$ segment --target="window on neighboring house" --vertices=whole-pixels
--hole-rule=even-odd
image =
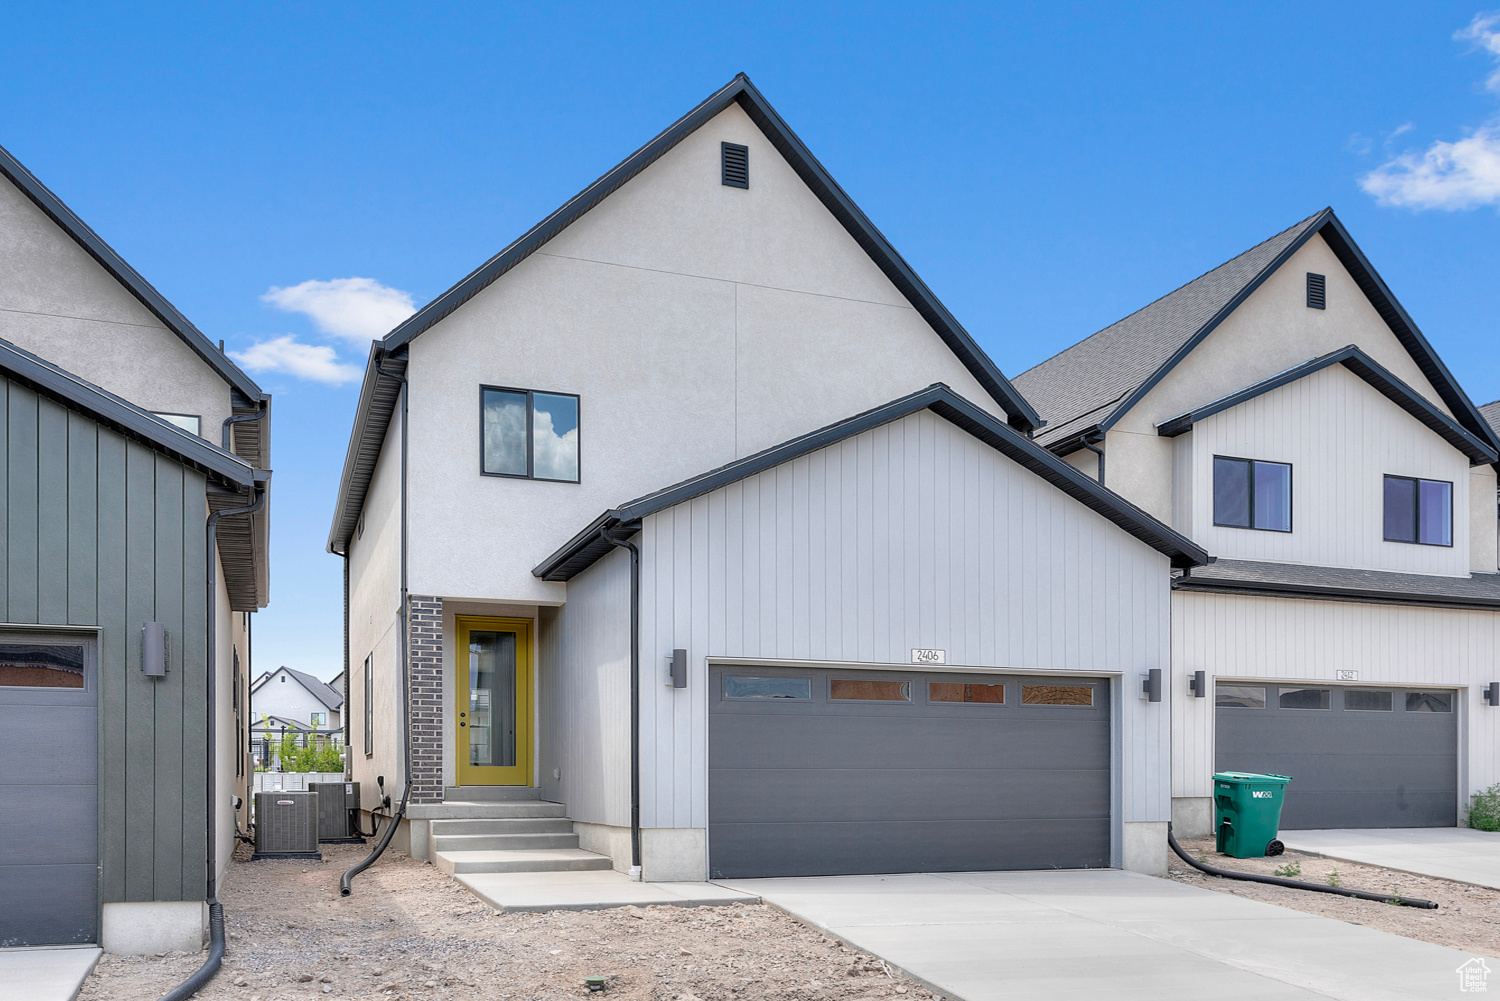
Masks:
[[[196,436],[201,436],[201,418],[197,415],[180,414],[165,412],[152,412],[154,416]]]
[[[310,722],[313,729],[325,729],[327,717],[325,713],[314,712],[310,714]]]
[[[363,693],[363,730],[364,752],[367,757],[373,755],[373,695],[372,654],[366,657],[364,664]]]
[[[570,482],[579,481],[579,396],[492,387],[481,387],[482,474],[487,475]]]
[[[1213,484],[1214,524],[1220,526],[1286,532],[1292,531],[1291,490],[1292,469],[1291,464],[1221,456],[1214,456]]]
[[[1441,546],[1452,546],[1452,482],[1389,475],[1384,477],[1384,540],[1389,541]]]

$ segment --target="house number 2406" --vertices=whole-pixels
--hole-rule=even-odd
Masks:
[[[935,664],[939,665],[946,664],[946,651],[942,649],[927,649],[911,649],[911,663],[916,664]]]

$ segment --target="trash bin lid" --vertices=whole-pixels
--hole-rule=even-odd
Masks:
[[[1234,771],[1216,772],[1212,778],[1217,782],[1224,782],[1232,784],[1243,784],[1269,782],[1285,784],[1291,782],[1293,777],[1270,773],[1250,773]]]

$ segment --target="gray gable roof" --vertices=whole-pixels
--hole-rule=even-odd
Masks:
[[[923,410],[931,410],[1108,519],[1139,540],[1170,558],[1173,566],[1182,567],[1205,564],[1209,555],[1195,543],[1038,445],[1029,438],[939,383],[926,389],[636,499],[603,513],[534,569],[533,574],[545,580],[566,581],[586,569],[614,547],[601,533],[618,529],[633,533],[647,516],[853,436]]]
[[[309,674],[283,666],[277,671],[263,676],[253,690],[252,694],[278,673],[284,672],[300,684],[311,694],[329,709],[335,711],[339,710],[343,703],[342,695],[327,684]]]
[[[1500,573],[1478,573],[1463,577],[1455,577],[1322,566],[1219,559],[1209,565],[1196,568],[1174,579],[1173,589],[1364,601],[1464,607],[1500,607]]]
[[[1478,407],[1481,415],[1489,425],[1493,431],[1500,435],[1500,400],[1496,400]]]
[[[1491,449],[1500,450],[1500,438],[1486,422],[1329,207],[1324,209],[1016,377],[1014,385],[1029,398],[1047,423],[1037,439],[1059,453],[1075,450],[1078,439],[1107,431],[1314,234],[1322,236],[1465,429]]]
[[[0,146],[0,173],[6,177],[132,294],[170,330],[180,338],[232,387],[252,402],[261,399],[263,394],[257,384],[236,365],[111,247],[7,150]]]

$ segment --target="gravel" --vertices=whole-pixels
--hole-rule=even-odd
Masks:
[[[1435,901],[1440,906],[1435,911],[1360,900],[1329,894],[1212,877],[1193,869],[1174,855],[1170,856],[1170,880],[1266,902],[1484,956],[1500,957],[1500,891],[1448,880],[1410,874],[1380,867],[1324,858],[1291,850],[1275,858],[1236,859],[1216,853],[1212,837],[1181,841],[1184,850],[1193,857],[1216,867],[1264,875],[1277,875],[1326,886],[1333,877],[1344,887]],[[1287,874],[1286,867],[1300,868],[1300,874]]]
[[[780,999],[932,999],[933,994],[871,956],[856,952],[766,905],[625,907],[599,911],[499,914],[435,868],[391,850],[355,880],[353,896],[339,897],[339,875],[368,851],[360,846],[326,845],[323,861],[250,861],[243,845],[226,875],[222,892],[229,938],[226,962],[215,980],[195,997],[244,1001],[283,1001],[330,997],[544,1001],[578,997],[696,1001]],[[79,995],[86,1001],[155,1001],[201,965],[204,953],[142,957],[104,956]],[[610,977],[603,994],[587,991],[585,976]]]

